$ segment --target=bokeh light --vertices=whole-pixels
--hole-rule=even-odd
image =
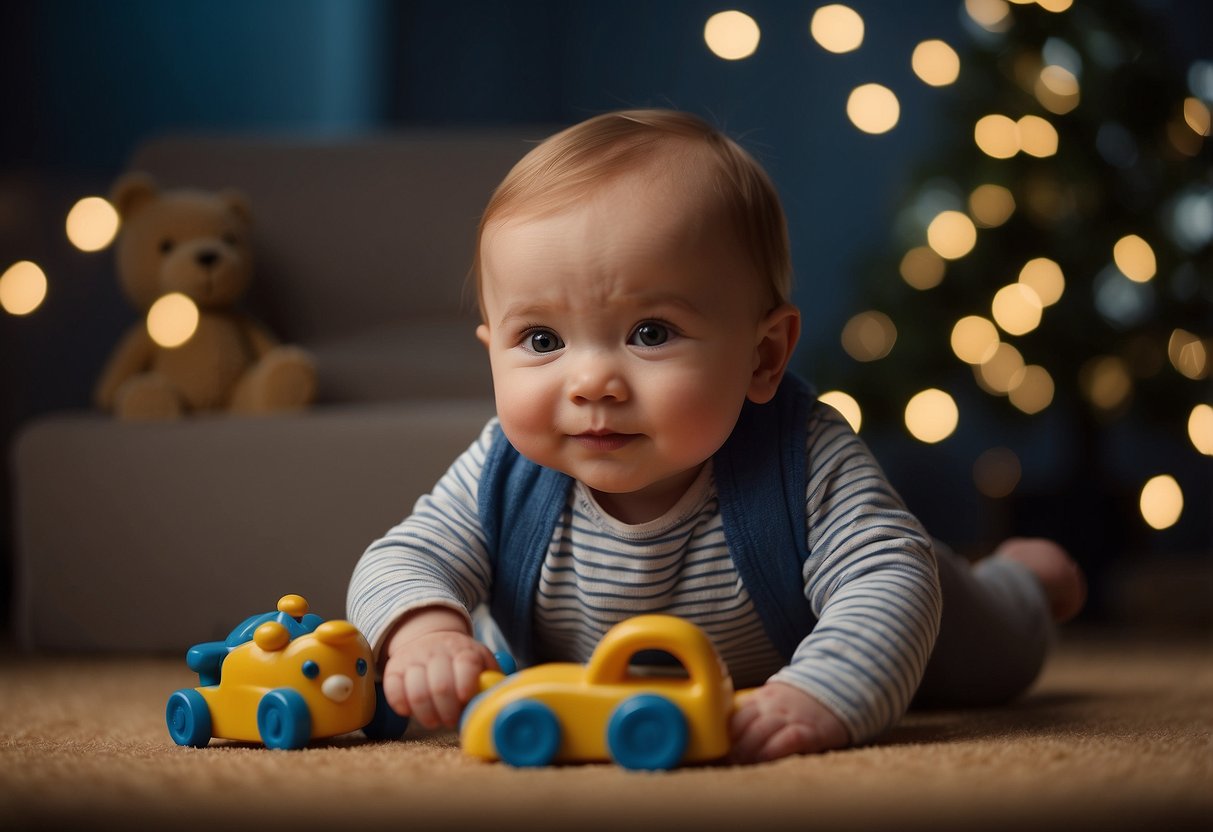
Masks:
[[[65,224],[67,237],[74,246],[82,251],[89,252],[99,251],[110,245],[119,230],[120,220],[117,210],[104,198],[95,196],[80,198],[68,213]]]
[[[1104,411],[1114,411],[1123,405],[1132,391],[1132,380],[1126,362],[1121,358],[1114,356],[1098,356],[1087,361],[1080,370],[1080,388],[1088,400],[1097,408]]]
[[[46,275],[40,267],[31,261],[23,260],[13,264],[0,277],[0,307],[10,314],[16,316],[22,316],[30,314],[38,309],[46,297],[48,285]]]
[[[1041,321],[1043,305],[1035,290],[1023,283],[1015,283],[1003,287],[996,293],[991,305],[993,320],[1007,333],[1013,335],[1023,335],[1037,328]]]
[[[1156,275],[1157,265],[1153,249],[1141,236],[1130,234],[1118,240],[1113,249],[1113,258],[1116,265],[1122,273],[1132,281],[1142,283],[1150,280]]]
[[[1174,526],[1182,514],[1184,503],[1183,492],[1177,481],[1170,475],[1163,474],[1153,477],[1145,483],[1141,491],[1139,504],[1143,519],[1152,529],[1161,530]]]
[[[709,49],[720,58],[727,60],[740,60],[748,57],[756,51],[761,37],[759,26],[753,18],[740,11],[730,10],[714,14],[707,20],[704,30],[704,39]]]
[[[1194,97],[1185,98],[1183,105],[1184,118],[1189,127],[1199,136],[1209,136],[1211,127],[1211,115],[1209,107],[1199,99]]]
[[[1172,333],[1168,341],[1168,356],[1175,370],[1187,378],[1197,381],[1208,376],[1208,351],[1203,341],[1193,333],[1177,328]]]
[[[869,134],[880,134],[890,131],[897,123],[900,116],[900,106],[896,95],[889,89],[879,84],[869,83],[855,88],[848,98],[846,109],[848,117],[857,128]]]
[[[846,352],[857,361],[866,362],[874,361],[887,356],[894,346],[897,336],[896,326],[888,316],[878,311],[871,310],[854,315],[844,327],[841,338],[842,344]]]
[[[1011,404],[1028,415],[1033,415],[1046,409],[1053,401],[1055,390],[1055,385],[1051,375],[1045,368],[1038,365],[1027,365],[1017,383],[1008,393]]]
[[[1016,122],[1019,149],[1029,155],[1039,158],[1051,156],[1057,153],[1059,140],[1058,133],[1051,123],[1042,117],[1031,115],[1025,115]]]
[[[932,444],[942,441],[954,432],[958,423],[958,408],[952,396],[942,390],[932,388],[921,391],[912,397],[906,407],[904,415],[906,427],[915,438],[925,443]]]
[[[1020,384],[1025,375],[1025,363],[1021,353],[1013,346],[1005,342],[999,342],[991,358],[974,368],[978,382],[985,391],[997,395],[1006,395]]]
[[[1075,109],[1080,102],[1080,86],[1077,76],[1067,68],[1057,65],[1048,65],[1042,68],[1033,90],[1035,96],[1041,105],[1050,112],[1059,115],[1063,115]]]
[[[995,447],[987,450],[981,454],[975,462],[973,469],[973,477],[978,490],[984,495],[993,499],[1000,499],[1010,495],[1018,485],[1021,477],[1021,466],[1017,455],[1006,447]]]
[[[975,225],[967,215],[959,211],[947,210],[939,213],[930,223],[927,230],[927,236],[929,247],[942,257],[949,260],[961,258],[970,252],[976,244],[977,234]]]
[[[971,365],[980,365],[993,358],[998,348],[1000,341],[996,327],[991,321],[980,316],[968,316],[958,321],[953,328],[950,341],[953,351],[959,359]]]
[[[928,246],[920,246],[911,249],[904,255],[899,265],[899,273],[906,283],[916,289],[925,290],[933,288],[941,283],[944,277],[946,266],[944,260]]]
[[[1044,10],[1055,13],[1060,13],[1066,11],[1071,8],[1074,0],[1035,0],[1038,5]]]
[[[1065,283],[1064,275],[1059,265],[1054,261],[1048,258],[1041,257],[1030,260],[1024,265],[1019,274],[1019,282],[1028,286],[1033,289],[1044,307],[1050,306],[1058,302],[1064,293]]]
[[[170,293],[159,298],[148,311],[146,321],[147,330],[154,342],[163,347],[172,349],[181,346],[190,340],[196,331],[199,320],[199,311],[193,300],[181,293]]]
[[[1188,435],[1194,447],[1201,453],[1205,455],[1213,455],[1213,406],[1206,404],[1198,404],[1191,411],[1188,421]]]
[[[1018,127],[1015,121],[1004,115],[990,114],[979,119],[974,128],[974,140],[981,151],[992,158],[1001,159],[1009,159],[1018,153],[1020,148],[1019,142]]]
[[[835,389],[821,394],[818,398],[821,402],[828,405],[836,410],[847,420],[854,432],[858,433],[862,424],[862,414],[861,409],[857,401],[847,393]]]
[[[978,226],[988,228],[1002,226],[1012,215],[1016,207],[1014,197],[1010,190],[1000,185],[992,184],[983,184],[974,189],[970,195],[968,203],[970,213]]]
[[[977,24],[989,32],[998,33],[1005,31],[1011,25],[1011,12],[1009,4],[1004,0],[965,0],[964,5],[966,13]]]
[[[814,40],[827,51],[838,54],[854,51],[861,46],[864,36],[864,23],[862,17],[854,10],[847,6],[839,4],[832,4],[818,8],[813,14],[810,24],[810,33]]]
[[[943,40],[925,40],[916,46],[912,54],[911,63],[914,73],[926,84],[936,87],[946,86],[955,82],[959,76],[960,60],[955,50]]]

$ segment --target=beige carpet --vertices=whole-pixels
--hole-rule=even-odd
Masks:
[[[1033,694],[1012,707],[982,711],[913,713],[879,743],[867,747],[743,768],[718,766],[639,775],[603,765],[524,771],[464,758],[450,733],[411,733],[398,743],[373,744],[349,737],[295,753],[218,742],[203,750],[176,748],[165,731],[162,708],[168,693],[193,681],[182,660],[139,658],[115,659],[0,656],[0,828],[150,828],[431,829],[808,829],[1213,829],[1213,650],[1208,642],[1175,642],[1067,635]]]

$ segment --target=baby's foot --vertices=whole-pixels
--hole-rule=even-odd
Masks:
[[[1009,538],[994,552],[994,556],[1004,557],[1022,564],[1033,573],[1044,589],[1050,604],[1050,609],[1054,620],[1059,623],[1073,618],[1083,607],[1087,592],[1086,579],[1081,569],[1063,548],[1050,540],[1042,538]]]

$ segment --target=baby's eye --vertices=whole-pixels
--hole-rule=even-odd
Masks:
[[[669,340],[671,333],[669,327],[657,322],[650,321],[639,324],[633,332],[629,339],[629,343],[641,346],[652,347],[662,345]]]
[[[302,666],[302,672],[305,677],[309,679],[314,679],[319,675],[320,669],[318,664],[312,660],[306,660]]]
[[[526,338],[527,347],[533,352],[540,354],[546,354],[563,348],[564,344],[558,335],[551,330],[543,329],[537,329],[531,331]]]

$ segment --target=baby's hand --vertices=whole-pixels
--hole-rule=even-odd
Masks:
[[[730,721],[732,748],[730,757],[734,762],[745,763],[771,760],[797,753],[817,753],[849,745],[849,733],[839,719],[816,699],[792,686],[777,682],[770,682],[740,698],[738,706]]]
[[[392,709],[403,716],[410,716],[426,728],[453,727],[457,724],[464,706],[479,691],[478,681],[481,671],[498,668],[490,651],[468,634],[462,618],[449,611],[426,611],[423,616],[447,614],[447,619],[410,618],[390,638],[386,649],[387,659],[383,673],[384,696]],[[448,629],[439,625],[453,623],[455,627]]]

